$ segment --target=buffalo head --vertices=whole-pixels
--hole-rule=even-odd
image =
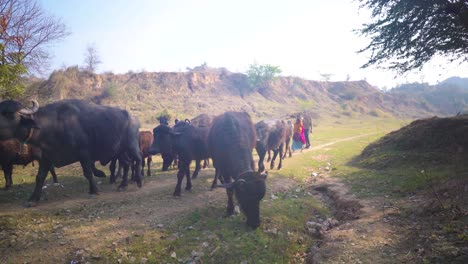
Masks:
[[[172,136],[177,135],[178,135],[178,133],[174,132],[172,128],[166,125],[159,125],[153,129],[153,143],[148,151],[149,154],[154,155],[161,153],[172,153]]]
[[[245,173],[239,176],[239,178],[233,182],[225,185],[221,185],[220,187],[233,188],[241,209],[247,218],[247,225],[254,229],[260,225],[260,207],[259,205],[265,194],[266,190],[266,185],[265,180],[268,174],[267,172],[260,173],[260,172],[249,171],[248,173]]]
[[[23,108],[20,102],[12,100],[6,100],[1,102],[0,103],[0,140],[4,140],[9,139],[17,136],[20,140],[27,135],[29,129],[34,128],[38,128],[37,124],[31,117],[31,115],[38,111],[39,107],[38,101],[32,100],[32,108]]]

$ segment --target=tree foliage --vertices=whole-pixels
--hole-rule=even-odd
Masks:
[[[248,69],[246,74],[247,74],[249,85],[252,87],[261,87],[265,86],[269,82],[277,78],[282,71],[281,70],[278,66],[274,66],[269,64],[261,65],[255,63],[250,65],[249,64],[249,69]]]
[[[55,41],[63,38],[69,34],[61,20],[46,14],[34,0],[0,0],[0,98],[12,98],[19,97],[24,91],[24,86],[20,78],[27,72],[40,72],[47,63],[49,58],[49,54],[47,50],[48,45]]]
[[[358,52],[370,52],[370,59],[361,67],[368,67],[373,65],[403,73],[411,70],[420,68],[427,62],[436,55],[442,55],[454,60],[468,61],[468,1],[464,0],[359,0],[362,7],[370,9],[372,13],[372,21],[368,24],[364,24],[362,29],[357,30],[360,34],[371,38],[370,43]]]

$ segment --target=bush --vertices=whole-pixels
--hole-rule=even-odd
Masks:
[[[117,85],[116,84],[112,82],[108,82],[104,90],[103,95],[106,99],[107,98],[115,99],[117,95],[118,89]]]
[[[281,70],[278,66],[274,66],[269,64],[261,65],[255,63],[250,65],[248,70],[246,73],[248,77],[248,82],[250,86],[254,90],[258,89],[260,87],[265,87],[268,82],[272,81],[278,77],[281,72]]]

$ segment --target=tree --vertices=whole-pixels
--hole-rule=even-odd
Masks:
[[[358,51],[359,53],[370,52],[370,59],[361,67],[365,68],[373,65],[388,69],[395,70],[400,73],[404,73],[414,69],[419,69],[427,62],[436,55],[442,55],[454,60],[468,61],[468,2],[464,0],[360,0],[361,7],[368,8],[372,11],[372,22],[364,25],[357,32],[364,36],[370,37],[371,41],[366,47]]]
[[[101,61],[96,48],[94,44],[89,44],[86,49],[84,62],[86,66],[85,65],[86,70],[90,71],[91,72],[95,72],[96,69],[98,64],[102,63],[102,61]]]
[[[252,87],[262,87],[266,86],[269,82],[275,80],[279,75],[282,72],[279,66],[274,66],[269,64],[261,65],[255,63],[250,65],[249,64],[249,68],[246,73],[248,78],[249,85]]]
[[[5,98],[15,98],[21,96],[24,92],[25,88],[21,78],[25,73],[41,72],[47,64],[49,60],[49,53],[47,50],[48,45],[58,40],[62,39],[69,34],[61,20],[45,13],[37,3],[33,0],[0,0],[0,97]]]

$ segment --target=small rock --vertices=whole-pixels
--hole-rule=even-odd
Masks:
[[[206,248],[207,247],[209,247],[209,243],[208,242],[204,242],[203,241],[202,246]]]
[[[148,259],[143,257],[140,259],[140,263],[145,264],[148,260]]]
[[[273,194],[271,196],[272,201],[273,200],[274,200],[278,198],[278,197]]]
[[[172,258],[177,258],[177,256],[176,252],[172,252],[171,255]]]
[[[162,228],[165,226],[162,224],[157,224],[156,227],[158,228]]]
[[[313,171],[312,176],[317,177],[319,174],[315,172],[314,173]]]

